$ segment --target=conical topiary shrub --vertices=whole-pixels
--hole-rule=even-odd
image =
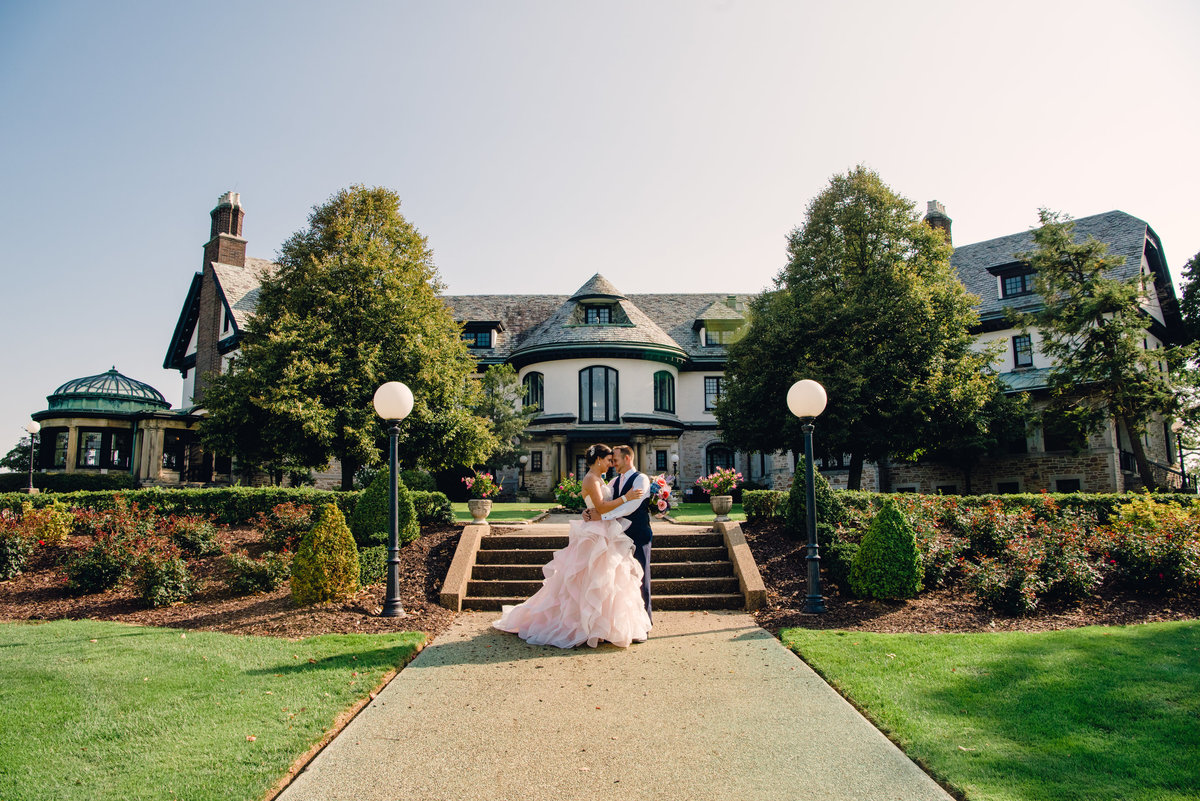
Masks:
[[[358,552],[352,535],[339,508],[334,504],[327,504],[322,507],[316,524],[302,539],[292,564],[291,595],[296,604],[305,605],[325,601],[343,599],[358,591],[360,570]]]
[[[379,471],[360,497],[351,516],[350,526],[357,544],[362,547],[369,547],[388,544],[389,534],[389,469]],[[403,481],[398,479],[397,485],[399,544],[403,545],[416,540],[421,534],[413,500]]]
[[[852,564],[849,579],[850,588],[857,596],[880,599],[902,599],[914,597],[922,588],[923,569],[916,546],[914,530],[892,499],[888,498],[869,526]]]
[[[820,471],[814,471],[814,484],[819,542],[827,542],[834,527],[845,515],[845,507]],[[794,537],[807,539],[807,509],[806,480],[807,474],[806,461],[802,456],[797,464],[788,498],[786,521],[788,531]]]

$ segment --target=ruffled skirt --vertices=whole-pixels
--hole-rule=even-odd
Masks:
[[[601,640],[623,647],[647,637],[651,624],[642,596],[643,569],[633,556],[633,542],[615,521],[575,521],[570,524],[569,545],[555,553],[550,563],[543,567],[544,583],[537,593],[519,605],[505,608],[503,616],[492,624],[496,629],[516,634],[531,644],[571,648],[585,643],[594,648]]]

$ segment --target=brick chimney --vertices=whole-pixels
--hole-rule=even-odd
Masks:
[[[224,329],[224,306],[213,266],[213,262],[240,267],[245,267],[246,251],[246,240],[242,238],[244,211],[240,204],[240,193],[228,192],[220,196],[217,205],[211,212],[210,240],[205,244],[204,249],[197,329],[196,373],[193,392],[193,403],[202,405],[208,376],[219,373],[221,368],[221,356],[218,345]]]
[[[948,244],[952,244],[952,239],[951,230],[952,220],[946,215],[946,211],[943,204],[935,200],[927,201],[927,212],[924,218],[925,222],[935,229],[941,231]]]

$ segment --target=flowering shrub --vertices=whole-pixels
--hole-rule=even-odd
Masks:
[[[22,528],[27,538],[35,541],[39,540],[49,544],[56,544],[65,540],[72,530],[74,519],[73,513],[61,503],[56,501],[49,505],[35,509],[28,501],[22,505]]]
[[[134,561],[134,553],[127,539],[111,531],[98,531],[95,543],[88,547],[80,549],[68,560],[66,567],[67,589],[76,594],[89,594],[110,590],[128,576]]]
[[[34,541],[26,535],[22,529],[22,522],[19,516],[6,509],[0,511],[0,580],[7,580],[13,578],[23,570],[34,547]]]
[[[572,472],[555,487],[556,500],[559,504],[570,511],[581,511],[585,506],[581,483]]]
[[[170,605],[184,600],[194,592],[195,584],[178,548],[173,544],[165,540],[159,540],[146,549],[138,558],[136,566],[135,587],[138,595],[150,606],[155,608]]]
[[[161,523],[162,533],[182,551],[189,556],[202,557],[221,552],[221,547],[217,539],[217,531],[210,519],[194,515],[188,516],[172,516]]]
[[[1015,553],[1006,558],[984,556],[974,563],[967,564],[965,569],[967,584],[983,606],[994,611],[1009,614],[1027,614],[1035,610],[1044,587],[1036,569],[1036,560],[1027,554]]]
[[[741,473],[732,468],[719,468],[710,475],[698,478],[695,483],[710,495],[729,495],[741,482],[743,478]]]
[[[501,487],[495,482],[491,473],[480,473],[476,472],[474,476],[462,478],[462,481],[468,489],[472,498],[479,499],[485,499],[500,493]]]
[[[272,591],[291,576],[291,555],[268,551],[261,559],[253,559],[245,551],[238,553],[226,554],[225,561],[229,572],[226,576],[226,583],[230,590],[238,594],[244,594]]]
[[[1106,565],[1121,584],[1154,592],[1170,592],[1200,581],[1200,510],[1194,505],[1189,509],[1157,502],[1150,497],[1136,498],[1118,508],[1116,520],[1099,537]]]
[[[269,514],[260,512],[253,523],[263,535],[264,540],[273,550],[294,552],[300,540],[312,525],[312,506],[308,504],[299,504],[292,502],[284,502],[273,507]]]

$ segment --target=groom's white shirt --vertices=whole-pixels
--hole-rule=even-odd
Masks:
[[[650,486],[650,479],[646,474],[638,472],[630,489],[640,489],[644,492],[641,497],[627,501],[623,504],[601,515],[601,520],[610,520],[624,517],[636,510],[639,505],[645,502],[649,494]],[[619,494],[619,490],[627,479],[627,473],[617,475],[613,489],[615,495]]]

